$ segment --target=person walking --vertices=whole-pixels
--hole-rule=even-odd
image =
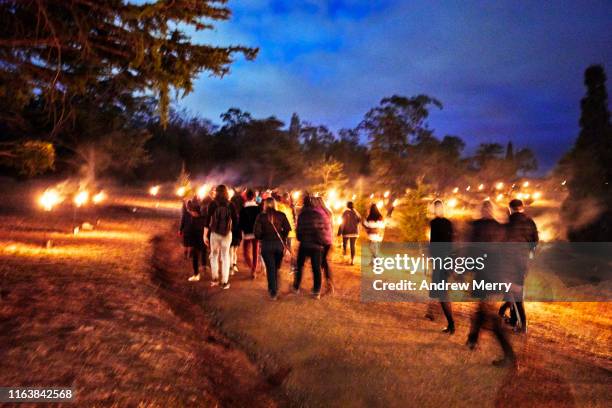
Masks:
[[[297,229],[296,233],[299,246],[297,260],[297,267],[292,288],[294,295],[299,293],[303,270],[306,258],[310,258],[313,275],[313,284],[312,295],[314,299],[320,299],[321,277],[321,259],[323,247],[325,244],[328,233],[326,230],[329,225],[321,214],[314,207],[313,199],[309,196],[304,197],[303,207],[297,219]]]
[[[221,264],[221,287],[224,289],[230,289],[229,277],[230,271],[230,246],[232,239],[232,225],[238,222],[238,217],[235,209],[233,205],[229,200],[228,188],[224,185],[219,185],[216,189],[215,199],[208,205],[207,214],[206,227],[204,233],[205,242],[210,248],[211,271],[212,277],[211,286],[215,286],[219,284],[219,260]]]
[[[291,197],[289,193],[285,192],[277,203],[277,209],[285,214],[289,222],[291,229],[287,238],[287,249],[289,252],[290,274],[294,273],[296,268],[295,257],[291,254],[293,254],[293,245],[296,235],[295,231],[296,227],[296,215],[295,208],[292,202]]]
[[[355,251],[355,247],[356,241],[359,236],[359,228],[361,221],[361,216],[354,208],[354,202],[348,201],[346,210],[342,213],[342,222],[338,230],[338,235],[342,237],[342,242],[343,256],[346,257],[347,253],[347,243],[350,247],[350,265],[354,265]]]
[[[531,218],[524,213],[525,209],[522,200],[515,199],[510,201],[509,206],[510,215],[508,223],[506,225],[506,242],[509,242],[510,252],[509,260],[511,264],[510,279],[512,283],[511,299],[507,299],[498,312],[501,317],[505,319],[505,311],[511,307],[511,314],[507,322],[519,332],[526,333],[527,329],[527,317],[525,312],[523,299],[524,293],[524,283],[528,268],[529,259],[533,254],[539,241],[539,236],[536,224]]]
[[[278,300],[279,272],[281,267],[284,253],[287,246],[287,237],[291,229],[288,219],[284,213],[276,209],[276,200],[271,197],[264,200],[264,205],[263,212],[257,215],[254,225],[253,231],[256,238],[261,244],[261,255],[266,266],[268,287],[269,296],[271,300]]]
[[[481,218],[472,222],[469,242],[480,243],[493,243],[491,244],[472,248],[487,253],[487,260],[485,268],[476,269],[474,280],[496,283],[506,282],[505,265],[506,261],[499,243],[505,240],[505,227],[495,220],[493,216],[493,208],[490,201],[484,201],[481,208]],[[479,301],[477,310],[471,320],[471,325],[467,341],[468,347],[473,350],[476,346],[479,339],[479,334],[483,326],[490,326],[504,353],[503,358],[493,361],[493,365],[502,367],[515,364],[516,356],[496,314],[494,301],[496,296],[503,296],[497,291],[478,290],[473,293]]]
[[[199,265],[201,264],[204,270],[206,263],[206,251],[203,237],[205,218],[200,211],[200,206],[198,200],[189,200],[186,204],[186,209],[188,216],[184,217],[181,227],[184,244],[188,250],[188,254],[191,258],[192,262],[193,275],[187,280],[192,281],[200,281]]]
[[[435,217],[430,221],[430,244],[429,251],[431,256],[435,258],[445,258],[451,255],[453,238],[454,234],[453,225],[450,220],[444,217],[444,206],[442,200],[434,200],[434,213]],[[446,290],[430,290],[429,297],[438,300],[447,321],[447,326],[441,331],[452,335],[455,331],[455,327],[452,310],[452,304],[448,299],[448,294]],[[434,268],[432,275],[432,283],[440,284],[447,281],[449,273],[441,264],[439,268]],[[426,317],[434,321],[433,311],[431,302]]]
[[[258,243],[253,232],[254,223],[261,210],[261,208],[255,200],[256,197],[254,191],[249,189],[246,193],[246,201],[239,215],[239,219],[240,229],[242,233],[243,241],[243,253],[245,261],[250,270],[252,279],[256,279],[256,272],[258,264]]]
[[[321,265],[326,281],[326,289],[327,293],[333,294],[335,290],[332,277],[332,273],[329,261],[329,257],[333,242],[333,219],[331,210],[325,205],[325,203],[321,197],[314,197],[314,208],[321,214],[325,221],[327,227],[325,230],[325,237],[321,257]]]
[[[385,221],[376,204],[372,204],[370,207],[369,212],[363,224],[365,228],[369,244],[372,259],[369,264],[373,264],[373,259],[378,258],[380,250],[380,245],[383,240],[385,228]]]
[[[242,234],[239,223],[239,218],[238,221],[232,225],[232,241],[230,245],[230,260],[231,266],[230,275],[233,275],[238,272],[237,260],[238,256],[238,249],[242,241]],[[242,196],[241,192],[239,188],[234,188],[234,193],[229,201],[233,204],[237,214],[239,214],[244,206],[244,200]]]

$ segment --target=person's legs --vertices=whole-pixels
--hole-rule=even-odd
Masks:
[[[267,274],[268,290],[270,296],[272,297],[276,296],[277,291],[276,272],[276,252],[273,243],[262,243],[261,250],[261,254],[265,265],[268,272]]]
[[[349,239],[348,237],[344,237],[343,235],[342,240],[342,244],[343,256],[346,256],[347,252],[347,242]]]
[[[210,241],[211,255],[210,254],[212,282],[218,283],[219,279],[219,261],[221,246],[221,237],[213,232],[210,237]]]
[[[444,314],[447,320],[447,326],[445,330],[444,328],[444,332],[446,332],[450,334],[453,334],[455,329],[453,316],[452,311],[452,303],[450,302],[444,301],[440,301],[440,304],[442,308]]]
[[[249,248],[253,241],[252,239],[244,239],[243,242],[243,254],[245,261],[245,262],[250,270],[254,269],[252,268],[252,262],[250,254],[250,248]]]
[[[255,275],[257,269],[259,257],[259,242],[256,240],[252,240],[252,269],[251,271],[253,275]]]
[[[199,275],[199,264],[200,252],[199,248],[196,247],[192,247],[191,250],[192,267],[193,271],[193,276],[195,276]]]
[[[328,257],[331,247],[331,245],[325,245],[322,250],[321,257],[321,267],[325,275],[325,277],[327,281],[331,281],[332,279],[330,266],[328,262]]]
[[[302,276],[306,255],[306,250],[301,244],[298,249],[297,262],[297,268],[295,273],[293,286],[294,290],[299,290],[301,282]]]
[[[354,262],[355,254],[356,250],[355,246],[357,237],[351,237],[350,239],[349,237],[350,246],[351,264],[351,266]]]
[[[524,302],[520,301],[516,301],[515,303],[517,311],[518,311],[518,317],[520,317],[521,328],[519,329],[522,331],[526,331],[527,325],[527,320],[525,311],[524,306]],[[516,312],[513,306],[512,310],[516,316]]]
[[[237,255],[238,245],[233,245],[231,246],[230,247],[230,261],[232,270],[231,273],[233,274],[237,268]]]
[[[231,264],[230,263],[230,247],[232,236],[231,232],[226,236],[220,236],[220,248],[221,268],[221,272],[222,284],[228,284]]]
[[[322,251],[317,249],[313,249],[309,251],[313,274],[313,288],[312,293],[316,295],[320,294],[321,284],[321,263]]]
[[[504,355],[503,359],[494,361],[493,364],[502,366],[515,361],[516,357],[512,347],[501,325],[500,319],[496,316],[494,311],[496,307],[492,304],[486,304],[485,307],[486,309],[487,319],[491,321],[492,329],[496,338],[498,341],[503,351]]]
[[[476,345],[478,341],[480,331],[485,320],[485,309],[484,302],[478,302],[478,307],[471,320],[471,324],[469,333],[467,341],[468,346],[473,349]]]

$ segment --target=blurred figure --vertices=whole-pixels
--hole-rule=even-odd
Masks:
[[[296,236],[295,230],[296,228],[296,214],[295,210],[290,194],[286,192],[282,196],[281,200],[277,204],[277,209],[285,214],[289,222],[291,229],[287,238],[287,247],[289,251],[290,259],[290,274],[294,274],[296,266],[295,263],[295,259],[293,256],[293,251],[292,247],[294,239]]]
[[[321,267],[324,273],[326,280],[326,288],[327,292],[333,294],[335,291],[330,264],[328,259],[333,242],[333,221],[332,212],[327,207],[321,197],[314,197],[313,200],[315,210],[321,214],[325,222],[327,227],[324,232],[325,234],[324,238],[325,238],[322,251],[321,260]]]
[[[345,210],[342,215],[342,222],[338,230],[338,235],[342,236],[342,242],[343,256],[346,257],[347,253],[347,244],[350,244],[350,265],[354,265],[355,251],[355,247],[356,241],[359,236],[359,228],[361,221],[361,216],[354,208],[353,202],[349,201]]]
[[[200,281],[199,266],[201,262],[202,268],[205,268],[206,262],[206,252],[203,237],[205,218],[201,213],[199,204],[197,200],[189,200],[186,205],[186,210],[189,216],[184,218],[184,223],[182,226],[184,244],[188,248],[192,261],[193,275],[187,280],[192,281]]]
[[[539,241],[539,237],[537,227],[534,221],[524,213],[524,205],[521,200],[515,199],[509,202],[509,210],[510,212],[509,221],[506,225],[506,241],[512,243],[512,250],[509,259],[511,266],[510,277],[512,284],[512,293],[510,294],[512,298],[504,303],[497,313],[504,319],[507,308],[511,308],[511,317],[505,321],[520,332],[525,333],[527,330],[527,319],[524,307],[523,299],[524,291],[524,282],[528,267],[529,258],[532,257]],[[523,245],[516,243],[523,243]]]
[[[276,210],[276,202],[274,198],[270,197],[264,200],[263,212],[258,215],[254,224],[254,235],[261,243],[261,254],[266,266],[269,296],[273,300],[278,300],[279,273],[284,253],[287,246],[287,237],[291,229],[288,219],[283,212]]]
[[[261,211],[261,208],[255,200],[256,197],[254,191],[249,189],[246,193],[246,201],[240,213],[239,217],[240,229],[242,233],[243,241],[243,253],[245,261],[250,270],[252,279],[256,279],[256,272],[258,261],[258,242],[255,238],[253,231],[254,224],[257,217]]]
[[[445,258],[451,255],[452,251],[452,245],[454,234],[453,226],[450,220],[444,217],[444,206],[442,200],[434,200],[434,213],[435,217],[430,221],[430,256],[438,258]],[[455,328],[452,310],[452,303],[448,301],[448,294],[446,290],[430,290],[429,296],[433,299],[439,299],[439,302],[447,321],[447,326],[443,329],[443,333],[454,334]],[[447,281],[449,272],[443,268],[435,268],[432,273],[432,283],[439,283]],[[434,314],[430,304],[426,317],[434,321]]]
[[[230,275],[234,275],[238,270],[237,261],[237,257],[238,249],[241,243],[242,239],[242,234],[239,223],[240,221],[238,218],[238,221],[232,225],[232,241],[230,247],[230,258],[231,268]],[[229,201],[233,204],[237,214],[239,214],[244,206],[244,200],[242,196],[241,192],[239,188],[234,188],[234,194]]]
[[[210,247],[211,254],[210,258],[212,279],[211,286],[215,286],[219,284],[219,261],[221,261],[221,285],[223,289],[230,289],[229,279],[230,269],[230,246],[232,239],[232,225],[238,222],[238,217],[235,209],[233,205],[229,200],[228,188],[224,185],[219,185],[216,189],[215,199],[208,206],[207,213],[206,228],[204,234],[206,242]],[[208,237],[210,232],[210,240]]]
[[[297,220],[297,230],[296,234],[299,242],[299,246],[297,260],[297,267],[292,288],[294,295],[299,293],[303,270],[306,258],[310,258],[313,275],[313,283],[312,296],[316,299],[320,299],[321,277],[321,259],[323,247],[325,245],[328,225],[321,213],[315,210],[312,200],[310,196],[305,196],[303,206]]]
[[[476,269],[475,280],[482,280],[492,283],[506,282],[503,253],[498,246],[504,244],[495,244],[505,241],[505,228],[493,218],[493,206],[489,200],[482,203],[481,218],[472,222],[470,242],[483,243],[490,242],[494,244],[486,246],[487,260],[485,269]],[[486,324],[491,327],[495,336],[503,350],[504,355],[502,359],[492,362],[497,366],[503,366],[514,365],[516,360],[514,351],[501,326],[501,322],[496,314],[496,309],[493,297],[500,296],[500,292],[484,291],[474,292],[474,296],[479,299],[478,309],[472,318],[467,344],[472,350],[476,347],[482,327]]]
[[[369,246],[372,258],[369,264],[373,263],[373,259],[379,257],[380,248],[380,244],[383,240],[385,228],[385,223],[383,217],[376,204],[372,204],[365,221],[363,222],[369,243]]]

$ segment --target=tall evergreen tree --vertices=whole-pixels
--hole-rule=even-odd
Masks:
[[[570,174],[568,185],[569,195],[563,207],[564,215],[571,220],[582,219],[581,215],[587,210],[593,212],[594,207],[599,208],[599,216],[591,219],[581,225],[571,226],[568,235],[570,239],[580,241],[588,240],[607,241],[612,241],[612,190],[610,184],[612,177],[612,130],[608,105],[608,97],[606,87],[606,77],[603,67],[598,64],[587,68],[585,72],[584,81],[587,91],[581,102],[580,132],[573,149],[563,160],[561,164],[561,170]]]

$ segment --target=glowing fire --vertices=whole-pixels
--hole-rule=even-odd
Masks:
[[[529,187],[529,181],[525,181],[522,186],[525,188]]]
[[[376,205],[378,209],[382,209],[384,205],[384,202],[381,200],[379,200],[376,204]]]
[[[92,197],[92,201],[94,204],[98,204],[104,201],[107,197],[106,193],[102,190],[96,194]]]
[[[500,190],[504,188],[504,183],[502,182],[498,182],[497,184],[496,182],[495,188],[498,190]]]
[[[51,211],[53,208],[55,206],[63,201],[63,198],[56,189],[47,189],[42,194],[39,199],[39,204],[43,207],[45,211]]]
[[[478,187],[478,190],[481,191],[484,189],[484,184],[480,184]]]
[[[187,191],[186,187],[182,186],[179,186],[176,191],[176,195],[180,197],[184,197]]]
[[[383,196],[385,197],[383,198],[388,198],[390,194],[390,192],[388,189],[387,191],[385,191]]]
[[[160,186],[158,185],[154,186],[152,186],[149,190],[149,194],[152,196],[157,196],[159,194],[160,190]]]
[[[456,198],[452,198],[447,201],[447,203],[448,207],[453,208],[457,207],[458,201]]]
[[[89,200],[89,192],[85,190],[82,190],[75,195],[73,199],[74,203],[77,207],[80,207],[86,204]]]
[[[301,192],[298,190],[297,190],[293,192],[292,195],[293,200],[298,200],[301,195]]]
[[[210,186],[207,184],[202,184],[197,190],[196,194],[199,199],[203,199],[208,194],[210,190]]]
[[[459,187],[455,187],[452,192],[455,194],[458,193],[459,189]]]

